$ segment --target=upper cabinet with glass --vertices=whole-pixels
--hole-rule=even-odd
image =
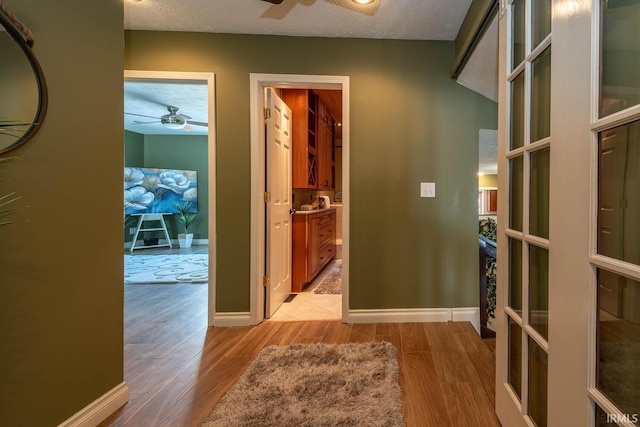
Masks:
[[[40,126],[45,115],[47,103],[47,93],[45,81],[42,71],[31,49],[33,41],[29,30],[13,17],[0,9],[0,75],[0,130],[0,155],[8,152],[20,146],[29,140]]]
[[[600,117],[604,117],[635,105],[640,104],[640,36],[640,28],[638,24],[640,20],[640,0],[607,0],[601,2],[601,55],[600,59],[601,79],[600,101],[599,106]]]

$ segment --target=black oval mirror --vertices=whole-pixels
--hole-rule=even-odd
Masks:
[[[46,84],[42,70],[31,49],[33,40],[26,28],[19,29],[22,25],[0,8],[0,64],[0,156],[22,145],[32,137],[41,125],[46,112],[48,98]]]

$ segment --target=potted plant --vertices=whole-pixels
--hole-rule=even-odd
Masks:
[[[178,234],[178,240],[180,248],[190,248],[192,244],[193,237],[193,233],[188,233],[188,229],[195,219],[197,215],[193,210],[194,209],[192,201],[187,201],[183,202],[178,202],[174,204],[178,212],[175,214],[176,218],[180,224],[184,227],[184,233]]]

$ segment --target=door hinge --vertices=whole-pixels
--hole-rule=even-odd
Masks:
[[[269,119],[271,116],[271,109],[269,108],[264,108],[264,119]]]
[[[263,276],[263,283],[264,287],[269,287],[270,285],[270,277],[268,275],[264,275],[266,276]]]
[[[271,200],[271,193],[269,192],[265,192],[264,195],[264,202],[270,202]]]

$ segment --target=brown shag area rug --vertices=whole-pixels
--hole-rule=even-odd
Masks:
[[[264,348],[203,422],[202,426],[256,427],[283,426],[399,426],[403,426],[401,394],[397,380],[399,371],[395,347],[387,342],[334,344],[298,344],[287,346],[272,346]]]
[[[337,260],[334,265],[331,271],[328,272],[320,284],[316,288],[313,292],[316,294],[342,294],[342,260]]]

